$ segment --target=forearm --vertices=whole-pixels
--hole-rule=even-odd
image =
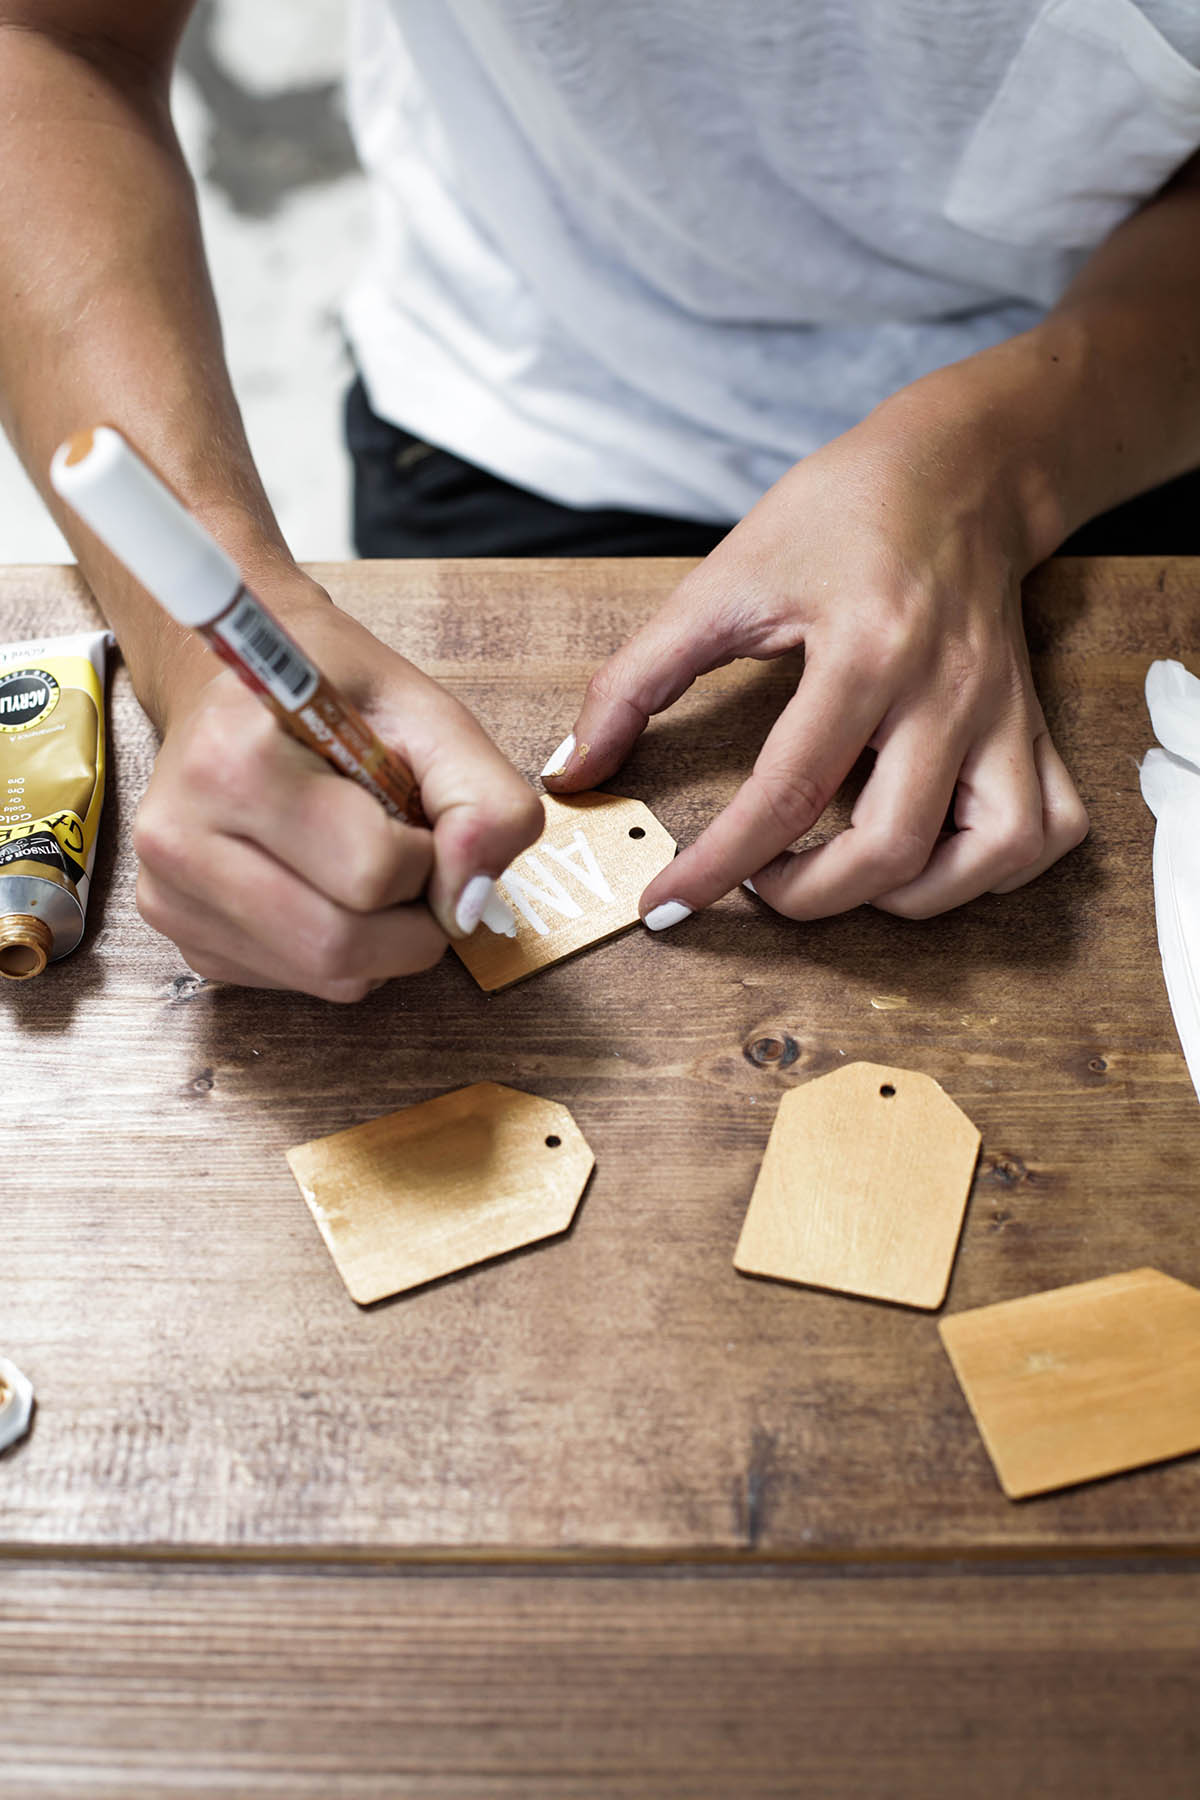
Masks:
[[[1117,229],[1089,260],[1055,308],[1035,329],[917,383],[882,409],[903,431],[953,416],[963,425],[962,455],[973,463],[1009,519],[1027,567],[1041,560],[1085,520],[1200,463],[1200,156],[1165,190]]]
[[[74,431],[99,421],[114,423],[154,463],[260,586],[288,611],[285,594],[302,606],[309,588],[291,562],[251,459],[223,357],[220,328],[203,255],[194,192],[168,117],[166,58],[153,65],[81,48],[71,38],[0,26],[0,68],[6,101],[0,131],[0,393],[5,427],[56,517],[121,642],[139,694],[160,723],[176,696],[213,672],[208,652],[174,626],[55,499],[45,478],[55,445]]]

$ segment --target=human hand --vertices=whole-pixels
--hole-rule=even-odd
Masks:
[[[160,757],[135,821],[139,910],[153,928],[174,940],[198,975],[251,986],[297,989],[331,1001],[355,1001],[389,978],[429,968],[440,959],[448,938],[473,930],[491,882],[541,831],[544,816],[536,797],[458,702],[325,599],[288,620],[299,643],[415,771],[431,831],[392,819],[375,799],[288,735],[231,670],[194,682],[171,700]]]
[[[1029,881],[1082,840],[1089,822],[1075,787],[1050,738],[1034,688],[1020,617],[1020,580],[1036,559],[1019,487],[983,427],[974,429],[945,405],[946,384],[933,379],[921,392],[911,389],[844,436],[793,468],[681,584],[654,618],[594,674],[570,741],[548,764],[555,792],[597,785],[618,769],[651,716],[670,706],[699,675],[741,657],[765,660],[803,646],[804,676],[732,802],[642,895],[642,914],[655,929],[674,923],[750,878],[760,898],[796,920],[835,914],[864,902],[913,919],[937,914],[989,891],[1005,892]],[[865,748],[877,755],[846,829],[815,849],[788,850],[815,824]],[[943,829],[952,805],[955,830]]]

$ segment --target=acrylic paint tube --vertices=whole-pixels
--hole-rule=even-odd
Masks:
[[[75,948],[82,936],[105,782],[104,657],[112,637],[102,630],[69,637],[39,639],[0,648],[0,976],[26,980]]]

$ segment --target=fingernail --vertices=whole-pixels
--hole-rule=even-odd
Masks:
[[[742,886],[758,898],[758,891],[753,882],[750,878],[745,878],[742,882]]]
[[[576,736],[572,733],[565,738],[555,751],[541,772],[541,778],[557,776],[564,772],[576,749]]]
[[[515,938],[517,934],[517,917],[511,908],[494,888],[482,914],[482,923],[495,934]]]
[[[657,906],[645,915],[644,924],[652,931],[660,931],[668,928],[691,916],[693,909],[679,901],[668,901]]]
[[[515,915],[497,893],[493,880],[484,873],[469,879],[461,891],[455,914],[456,927],[464,936],[472,934],[482,920],[494,931],[506,935],[515,935],[516,929]]]

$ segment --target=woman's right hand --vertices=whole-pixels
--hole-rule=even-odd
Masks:
[[[354,1002],[390,978],[426,969],[439,961],[448,940],[473,930],[490,883],[539,835],[544,820],[539,800],[466,710],[445,691],[332,604],[324,602],[288,625],[314,661],[414,770],[431,830],[393,820],[375,799],[286,732],[232,671],[217,672],[172,700],[154,773],[138,812],[132,841],[139,859],[138,906],[147,923],[176,943],[191,968],[203,977],[257,987],[295,989],[335,1002]]]

